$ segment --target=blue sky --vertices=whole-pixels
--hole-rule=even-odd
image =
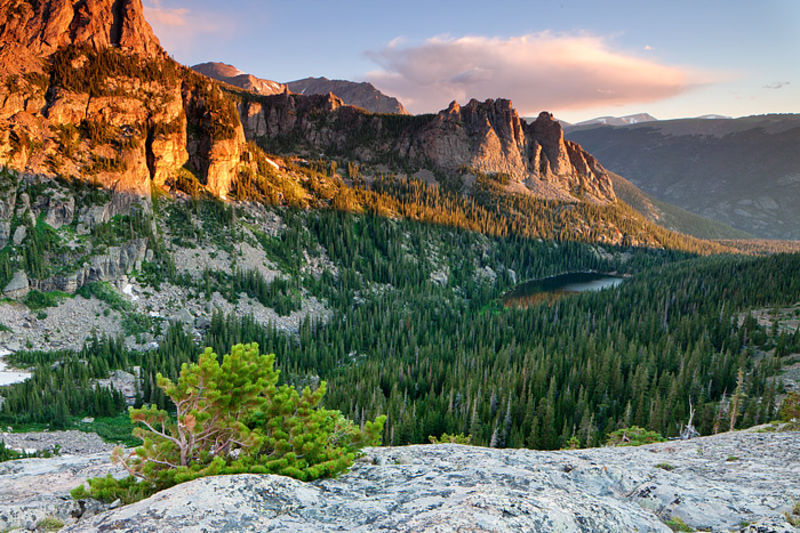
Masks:
[[[713,113],[735,116],[800,110],[800,1],[681,1],[658,2],[594,1],[579,2],[537,1],[366,1],[144,0],[146,15],[165,48],[183,64],[220,60],[263,78],[285,81],[311,76],[370,81],[387,93],[397,97],[413,112],[434,112],[454,99],[509,97],[521,114],[530,115],[545,109],[570,122],[597,116],[647,112],[664,119]]]

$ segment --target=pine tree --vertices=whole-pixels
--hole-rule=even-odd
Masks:
[[[739,412],[740,405],[745,396],[744,385],[744,373],[742,368],[740,368],[737,373],[737,385],[734,393],[731,399],[730,416],[730,425],[729,430],[732,431],[735,429],[735,425]]]
[[[177,382],[158,374],[156,382],[176,407],[176,418],[153,405],[130,411],[131,421],[142,425],[134,433],[144,441],[132,454],[124,455],[121,448],[114,449],[114,460],[124,466],[134,478],[143,480],[144,488],[126,481],[126,491],[142,495],[202,476],[224,473],[275,473],[306,480],[335,475],[350,466],[363,446],[379,443],[385,419],[382,415],[373,422],[365,422],[363,430],[342,416],[340,412],[321,408],[320,403],[325,393],[325,382],[313,391],[307,387],[301,393],[287,385],[277,386],[279,372],[274,369],[274,354],[261,355],[257,344],[235,345],[220,364],[211,347],[201,354],[197,363],[183,365]],[[95,481],[89,485],[94,494],[110,490],[109,480]]]

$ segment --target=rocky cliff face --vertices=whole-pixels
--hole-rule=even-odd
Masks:
[[[49,56],[62,47],[72,44],[85,44],[97,49],[116,47],[148,55],[165,55],[151,28],[144,20],[141,0],[87,0],[83,1],[47,0],[32,2],[25,0],[1,0],[0,5],[0,20],[4,21],[0,28],[0,74],[12,73],[22,65],[25,70],[34,69],[41,60]]]
[[[796,530],[785,519],[800,488],[800,433],[771,434],[741,432],[632,448],[605,448],[555,452],[492,449],[453,445],[434,445],[368,449],[365,457],[339,478],[306,483],[280,476],[250,475],[209,477],[178,485],[141,502],[97,514],[103,509],[90,502],[64,500],[65,493],[91,475],[123,474],[98,455],[21,460],[0,465],[0,528],[15,527],[31,529],[48,514],[72,525],[65,531],[175,531],[366,531],[583,532],[610,531],[671,532],[666,521],[680,519],[695,530],[759,533],[788,533]]]
[[[8,161],[10,167],[32,173],[94,181],[116,192],[116,202],[123,206],[149,197],[152,183],[167,188],[181,179],[196,180],[215,194],[225,197],[244,153],[244,135],[235,110],[216,84],[169,60],[144,19],[140,0],[88,0],[77,2],[54,0],[32,3],[19,0],[1,0],[0,9],[0,66],[0,159]],[[181,167],[188,164],[195,175],[189,179]]]
[[[342,100],[345,104],[359,107],[374,113],[409,114],[403,105],[395,98],[384,94],[368,82],[354,82],[346,80],[330,80],[324,77],[309,78],[288,82],[287,86],[291,92],[306,95],[325,95],[332,93]]]
[[[533,123],[525,125],[508,100],[471,101],[463,107],[455,102],[438,114],[403,117],[372,115],[347,106],[333,94],[309,96],[285,94],[255,99],[241,99],[238,110],[248,138],[261,139],[268,148],[278,151],[290,141],[311,151],[342,155],[370,162],[380,162],[387,159],[398,160],[417,168],[433,167],[451,173],[470,171],[506,175],[509,190],[565,200],[583,199],[602,203],[612,202],[616,199],[609,175],[595,159],[578,145],[565,140],[560,124],[544,111]]]
[[[313,78],[311,77],[286,83],[281,83],[257,77],[251,74],[245,73],[234,66],[217,62],[208,62],[191,66],[193,70],[211,78],[262,95],[273,95],[291,92],[303,95],[325,95],[332,93],[342,100],[344,104],[358,107],[373,113],[408,114],[405,108],[396,98],[385,95],[368,82],[354,82],[346,80],[330,80],[324,77]]]
[[[476,172],[500,175],[508,190],[567,200],[578,199],[604,203],[616,200],[610,180],[600,164],[576,145],[565,141],[559,124],[547,112],[526,126],[507,100],[472,101],[462,107],[455,103],[436,115],[371,114],[344,102],[378,111],[405,112],[367,84],[315,79],[299,80],[294,89],[310,93],[328,88],[339,93],[307,96],[287,94],[286,86],[255,85],[228,65],[198,65],[199,70],[262,92],[278,88],[282,94],[260,96],[221,89],[220,84],[177,64],[166,56],[142,15],[141,0],[52,0],[31,3],[20,0],[0,0],[0,51],[3,82],[0,86],[0,159],[25,172],[97,182],[114,191],[119,210],[150,194],[151,186],[202,189],[226,199],[240,173],[253,167],[246,141],[258,140],[272,150],[291,153],[303,148],[374,163],[390,160],[419,169],[428,168],[450,174]],[[0,229],[0,240],[9,237]]]

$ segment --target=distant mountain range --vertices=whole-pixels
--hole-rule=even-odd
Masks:
[[[191,66],[192,69],[208,77],[231,84],[231,85],[265,95],[280,94],[288,90],[287,85],[275,81],[259,78],[250,74],[244,73],[234,66],[223,63],[213,62],[209,62]]]
[[[734,119],[699,118],[650,122],[623,126],[595,125],[565,128],[567,137],[579,143],[598,158],[605,167],[626,178],[656,199],[674,204],[689,211],[727,224],[758,237],[800,240],[800,153],[800,115],[794,114],[752,116]]]
[[[604,125],[613,126],[621,126],[660,121],[659,119],[647,113],[638,113],[624,116],[607,116],[597,117],[579,122],[575,123],[570,123],[560,119],[559,121],[565,129],[574,128],[582,128],[588,126]],[[689,117],[699,119],[732,119],[728,116],[715,114],[707,114],[696,117]],[[528,119],[526,116],[526,120],[533,120],[533,116]]]
[[[647,113],[639,113],[620,117],[608,116],[599,117],[576,123],[571,126],[599,125],[608,125],[617,126],[634,124],[657,121],[658,119]]]
[[[309,78],[288,82],[289,89],[295,93],[308,95],[332,93],[343,100],[345,104],[360,107],[368,111],[378,113],[389,113],[408,114],[407,110],[396,98],[385,95],[368,82],[355,82],[344,80],[330,80],[324,77]]]
[[[332,93],[342,100],[346,105],[357,106],[374,113],[386,113],[409,114],[402,104],[395,98],[385,95],[368,82],[355,82],[344,80],[330,80],[324,77],[300,79],[286,83],[282,83],[257,77],[243,72],[234,66],[217,62],[207,62],[190,67],[196,71],[211,78],[228,83],[234,86],[255,92],[264,95],[270,95],[288,92],[307,95],[315,95]]]

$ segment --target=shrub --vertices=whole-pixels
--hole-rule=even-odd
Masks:
[[[785,517],[790,524],[795,527],[800,527],[800,501],[796,501],[794,505],[791,512],[785,513]]]
[[[673,531],[680,532],[691,532],[695,531],[692,527],[686,524],[681,518],[677,517],[672,517],[664,523]]]
[[[64,522],[57,518],[52,516],[48,516],[39,521],[36,525],[36,530],[41,531],[50,532],[57,531],[64,527]]]
[[[158,374],[157,384],[176,406],[176,418],[153,406],[130,410],[131,421],[140,425],[133,432],[144,444],[126,456],[120,447],[114,450],[113,459],[124,466],[131,475],[126,479],[98,478],[89,481],[89,489],[78,487],[71,494],[76,498],[92,497],[106,501],[134,501],[179,483],[210,475],[252,472],[285,475],[306,481],[322,477],[334,476],[350,467],[363,446],[379,444],[385,418],[381,416],[361,429],[337,411],[322,409],[320,403],[325,393],[325,382],[314,392],[307,387],[301,392],[287,385],[277,386],[279,372],[273,368],[275,355],[259,355],[258,344],[235,345],[219,364],[215,353],[209,347],[200,355],[198,363],[183,366],[177,383]]]
[[[779,412],[780,421],[791,422],[794,418],[800,420],[800,394],[796,392],[790,392],[782,402]]]
[[[675,469],[675,466],[669,463],[660,463],[655,465],[656,468],[659,468],[667,471],[671,471]]]
[[[94,297],[106,303],[110,308],[120,312],[131,311],[132,305],[126,300],[109,284],[105,282],[89,282],[76,291],[77,294],[87,299]]]
[[[428,438],[431,444],[440,444],[449,443],[469,445],[471,442],[471,435],[464,435],[463,433],[457,434],[452,434],[443,433],[441,437],[438,438],[431,434]]]
[[[50,307],[57,307],[68,295],[65,293],[59,291],[43,292],[36,290],[32,290],[27,295],[24,300],[26,306],[33,311],[38,311]]]
[[[656,432],[652,431],[636,426],[619,429],[609,434],[606,445],[613,446],[636,446],[658,442],[662,442],[666,440],[663,436]]]

